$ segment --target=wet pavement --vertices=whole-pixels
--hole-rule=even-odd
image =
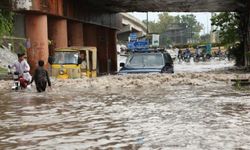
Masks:
[[[112,76],[102,77],[95,79],[88,79],[61,81],[53,80],[53,90],[38,95],[34,90],[18,92],[13,92],[4,87],[0,94],[0,149],[68,149],[112,149],[116,150],[125,149],[136,149],[147,150],[149,149],[184,150],[188,149],[193,150],[199,149],[210,150],[224,149],[231,150],[245,150],[250,149],[250,92],[248,91],[235,89],[230,82],[230,78],[249,78],[250,74],[237,74],[228,72],[221,68],[228,67],[232,67],[232,63],[220,62],[209,62],[211,63],[197,64],[176,63],[175,68],[177,73],[173,75],[161,75],[157,74],[147,75]],[[203,71],[212,71],[208,73]]]

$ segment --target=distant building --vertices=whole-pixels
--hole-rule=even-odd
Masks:
[[[165,32],[160,35],[160,42],[161,46],[165,46],[169,44],[177,45],[182,44],[187,44],[189,40],[190,36],[191,37],[189,29],[188,29],[186,24],[172,24],[172,25],[167,28],[166,32]]]

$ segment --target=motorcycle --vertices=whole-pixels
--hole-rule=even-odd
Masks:
[[[30,88],[31,80],[32,78],[28,71],[26,71],[22,74],[19,74],[21,73],[14,71],[16,72],[11,71],[11,69],[12,68],[8,67],[8,74],[11,74],[13,79],[13,84],[11,88],[13,90],[17,91],[23,89]]]
[[[186,55],[188,54],[184,55],[183,60],[186,62],[190,62],[190,55]]]
[[[193,58],[194,62],[199,62],[201,57],[199,54],[195,54]]]

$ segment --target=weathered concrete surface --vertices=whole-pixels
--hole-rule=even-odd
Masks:
[[[49,18],[48,21],[48,34],[49,40],[51,40],[54,46],[54,48],[58,48],[67,47],[68,45],[68,40],[67,36],[68,38],[67,31],[67,20],[65,19],[53,18]]]
[[[71,21],[69,22],[68,23],[68,32],[69,46],[82,46],[84,45],[83,36],[83,24],[78,22]]]
[[[99,7],[100,9],[104,9],[117,12],[131,12],[135,11],[142,12],[150,11],[157,12],[155,11],[175,12],[211,12],[232,11],[236,11],[246,6],[239,1],[233,0],[101,0],[103,1],[97,0],[85,0],[96,8]]]
[[[72,0],[68,1],[56,0],[14,0],[11,4],[9,0],[0,0],[0,7],[6,8],[11,7],[15,9],[38,10],[43,10],[44,12],[48,12],[52,14],[56,14],[70,16],[72,17],[75,13],[70,10],[76,6],[80,7],[85,9],[80,9],[81,11],[90,12],[94,10],[96,12],[104,11],[115,12],[126,12],[137,11],[141,12],[152,11],[156,12],[157,11],[180,12],[212,12],[229,11],[233,11],[240,10],[244,5],[244,0]],[[63,10],[65,7],[67,10]]]
[[[44,60],[45,62],[45,66],[48,67],[48,56],[49,52],[48,49],[48,35],[47,20],[47,16],[45,15],[26,15],[26,34],[27,38],[29,38],[31,42],[31,48],[29,48],[27,49],[28,61],[31,67],[31,73],[33,74],[37,64],[38,60]]]

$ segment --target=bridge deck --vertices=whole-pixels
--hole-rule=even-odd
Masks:
[[[217,12],[232,11],[236,11],[240,10],[246,6],[238,1],[232,0],[101,0],[103,1],[97,0],[84,0],[91,5],[98,7],[101,9],[103,9],[116,12],[134,12],[132,11],[143,12],[150,11],[154,12],[158,11],[173,12]]]

